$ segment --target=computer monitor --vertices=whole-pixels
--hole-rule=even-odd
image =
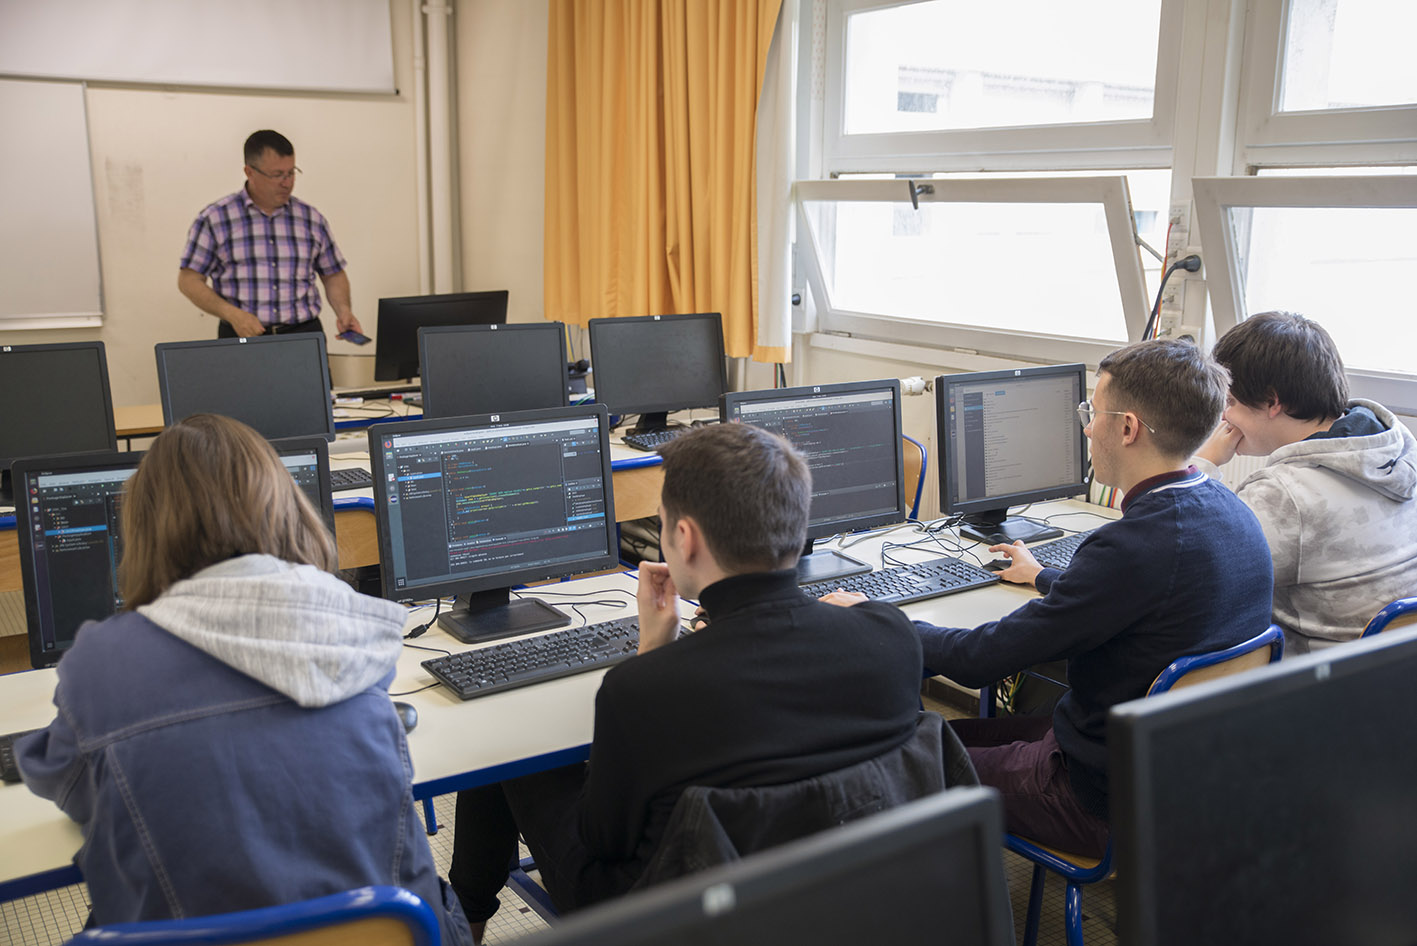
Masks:
[[[418,329],[424,417],[432,418],[550,408],[567,406],[568,394],[564,326],[558,322],[429,327]]]
[[[906,517],[902,486],[903,456],[899,381],[886,380],[727,393],[721,398],[720,419],[749,423],[784,436],[804,454],[812,473],[813,486],[807,545],[798,565],[799,580],[805,584],[871,571],[872,566],[833,550],[813,551],[813,539],[903,521]]]
[[[328,444],[322,437],[290,438],[271,441],[284,466],[318,512],[333,536],[334,529],[334,514]]]
[[[379,299],[377,314],[377,330],[374,377],[376,381],[394,381],[418,377],[420,373],[418,335],[418,328],[435,326],[505,324],[509,294],[508,290],[497,290]]]
[[[676,410],[715,406],[727,388],[721,316],[717,313],[593,319],[588,322],[592,370],[596,399],[615,414],[640,414],[636,432],[660,430],[668,426],[667,414]]]
[[[321,333],[299,333],[274,336],[164,343],[155,346],[159,387],[165,424],[170,425],[198,412],[220,414],[242,421],[268,439],[320,436],[331,442],[335,437],[325,336]]]
[[[15,494],[10,488],[10,465],[19,458],[117,450],[117,444],[104,345],[99,341],[60,344],[0,345],[0,460],[0,505],[12,504]]]
[[[467,644],[564,625],[568,617],[530,596],[511,601],[509,590],[514,585],[616,566],[618,553],[608,439],[608,415],[603,405],[583,405],[558,409],[386,423],[368,430],[384,598],[405,602],[457,594],[455,610],[439,616],[440,627]]]
[[[572,916],[545,933],[525,939],[527,946],[781,946],[788,943],[810,943],[816,946],[858,946],[863,943],[908,944],[941,942],[957,946],[1002,946],[1015,942],[1002,861],[1002,804],[996,791],[987,788],[959,787],[724,865],[635,893]]]
[[[1061,536],[1062,531],[1022,517],[1008,517],[1009,507],[1073,496],[1086,491],[1085,439],[1075,408],[1086,396],[1085,367],[1080,364],[1063,365],[946,375],[936,379],[941,506],[946,513],[963,515],[962,535],[991,543],[1039,540]]]
[[[1407,742],[1417,725],[1417,704],[1410,691],[1417,674],[1417,631],[1394,630],[1249,672],[1118,706],[1109,717],[1107,734],[1120,941],[1139,946],[1209,943],[1411,944],[1417,934],[1417,802],[1417,755]]]
[[[104,619],[114,614],[121,605],[117,574],[122,548],[119,514],[124,486],[138,466],[142,453],[109,453],[32,458],[15,462],[16,516],[31,665],[37,669],[54,665],[72,644],[79,627],[86,621]]]

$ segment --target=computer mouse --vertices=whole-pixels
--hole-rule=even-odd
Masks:
[[[989,561],[983,564],[982,568],[989,571],[998,572],[1006,569],[1013,564],[1010,559],[1004,558]]]
[[[418,716],[416,708],[407,702],[395,701],[392,705],[396,710],[403,725],[406,733],[411,732],[417,725]]]

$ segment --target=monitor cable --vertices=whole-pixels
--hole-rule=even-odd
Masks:
[[[1141,336],[1142,340],[1148,340],[1156,337],[1153,333],[1159,329],[1159,316],[1164,288],[1167,281],[1178,268],[1197,273],[1201,267],[1202,263],[1200,256],[1193,254],[1180,259],[1165,270],[1160,282],[1154,304],[1144,331]]]

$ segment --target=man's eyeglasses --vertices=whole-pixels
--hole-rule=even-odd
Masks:
[[[1077,405],[1076,412],[1081,423],[1085,428],[1092,423],[1095,414],[1108,414],[1123,415],[1135,412],[1112,411],[1096,410],[1090,400],[1084,400]],[[1139,417],[1137,419],[1151,434],[1156,434],[1156,430]]]
[[[299,174],[303,173],[299,167],[294,167],[290,171],[282,172],[268,172],[260,169],[248,164],[247,167],[266,178],[275,181],[293,180]]]

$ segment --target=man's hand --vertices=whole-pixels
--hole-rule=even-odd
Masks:
[[[988,550],[992,553],[1001,553],[1010,559],[1011,565],[997,573],[1002,580],[1031,586],[1042,568],[1024,546],[1022,540],[1011,544],[991,545]]]
[[[353,315],[351,310],[344,313],[337,313],[336,322],[336,335],[348,331],[353,331],[363,334],[362,327],[357,318]]]
[[[637,596],[639,620],[639,636],[638,653],[642,654],[675,640],[679,626],[678,603],[678,594],[667,565],[661,563],[643,562],[639,565]]]
[[[1208,461],[1217,466],[1221,466],[1233,459],[1243,438],[1242,432],[1223,420],[1217,428],[1196,453],[1197,457]]]
[[[864,602],[868,600],[866,595],[854,592],[847,592],[841,588],[820,597],[820,601],[842,607],[850,607]]]
[[[236,312],[228,315],[226,319],[238,336],[244,338],[258,336],[265,333],[265,327],[256,316],[238,309]]]

